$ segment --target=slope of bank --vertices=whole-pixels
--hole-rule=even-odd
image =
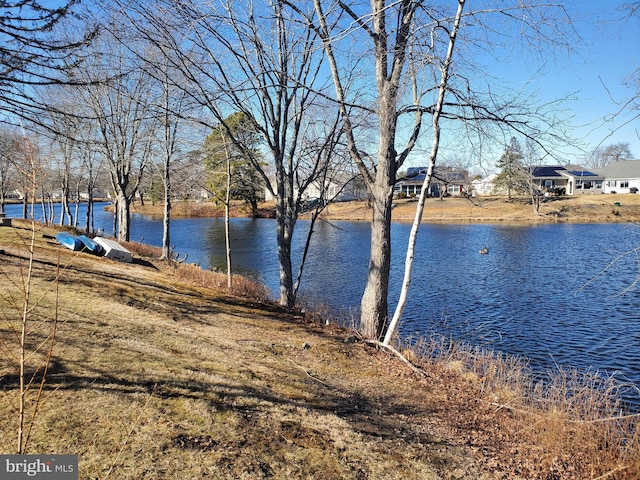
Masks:
[[[513,407],[517,391],[495,386],[497,377],[518,375],[519,365],[497,362],[478,367],[482,374],[469,372],[451,350],[443,362],[422,361],[420,374],[390,354],[360,340],[349,331],[309,322],[304,316],[261,301],[229,295],[221,290],[226,280],[191,266],[171,266],[136,254],[135,264],[124,264],[63,249],[52,240],[55,229],[37,227],[27,341],[27,378],[34,378],[26,403],[29,413],[33,410],[51,333],[55,330],[55,343],[28,449],[32,453],[79,454],[80,478],[186,478],[249,479],[272,478],[363,479],[547,479],[594,478],[610,470],[601,446],[613,447],[612,436],[596,440],[597,447],[568,451],[558,439],[569,438],[574,446],[593,426],[560,419],[562,430],[551,428],[541,411],[520,413]],[[28,269],[29,224],[14,220],[14,227],[0,227],[0,274],[4,279],[0,300],[2,347],[0,354],[0,452],[16,452],[20,321]],[[532,441],[533,430],[550,441]]]

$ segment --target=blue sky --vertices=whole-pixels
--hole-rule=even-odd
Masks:
[[[572,133],[576,138],[584,142],[584,148],[591,150],[597,146],[621,142],[630,144],[633,157],[640,160],[640,120],[629,121],[640,112],[629,109],[614,117],[621,109],[621,105],[634,95],[634,91],[623,85],[624,81],[640,67],[640,18],[626,18],[620,7],[627,2],[618,0],[574,0],[564,4],[582,41],[574,44],[574,52],[548,65],[544,72],[535,79],[538,85],[538,94],[543,102],[559,98],[572,97],[560,107],[571,117],[570,121],[573,126]],[[580,158],[566,158],[568,163],[580,163]],[[574,150],[576,157],[580,157],[581,152]]]
[[[623,86],[622,82],[640,67],[640,18],[622,20],[623,14],[618,8],[626,2],[614,0],[575,1],[568,5],[569,12],[574,20],[575,27],[585,42],[584,46],[575,46],[585,58],[572,57],[572,61],[560,67],[556,74],[549,73],[542,82],[548,90],[550,95],[558,96],[576,90],[578,99],[569,103],[569,108],[575,116],[572,123],[578,127],[575,131],[578,136],[585,139],[589,145],[594,147],[601,142],[605,145],[620,142],[629,143],[633,157],[640,160],[640,119],[624,125],[634,116],[634,112],[628,112],[614,119],[610,117],[621,108],[617,103],[622,103],[633,95],[633,91]]]
[[[577,141],[558,150],[561,163],[585,163],[585,155],[596,147],[628,142],[633,158],[640,160],[640,119],[630,120],[640,114],[640,101],[636,101],[636,110],[627,110],[614,117],[621,109],[621,105],[630,99],[637,91],[622,85],[640,66],[640,18],[626,18],[621,8],[626,3],[639,0],[560,0],[570,17],[579,41],[570,40],[574,51],[567,54],[561,47],[545,56],[543,68],[538,72],[540,58],[524,56],[516,38],[508,38],[495,57],[487,55],[488,60],[483,61],[498,83],[503,82],[512,89],[536,96],[536,104],[545,104],[558,111],[572,126],[569,132]],[[504,150],[503,145],[493,145],[484,151],[480,169],[486,173],[495,170],[495,162]],[[460,145],[455,134],[444,139],[441,152],[444,161],[457,155]],[[409,164],[424,163],[424,153],[419,160],[414,156]],[[549,159],[544,163],[558,163],[558,159]],[[476,158],[478,154],[472,153],[470,157]]]

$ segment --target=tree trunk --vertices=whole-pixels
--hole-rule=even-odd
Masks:
[[[257,218],[258,216],[258,204],[256,196],[252,196],[249,200],[250,205],[252,213],[252,218]]]
[[[76,189],[75,196],[75,204],[74,219],[72,223],[75,228],[79,227],[78,226],[79,218],[80,195],[80,189],[79,184]]]
[[[164,200],[165,200],[163,212],[164,213],[163,220],[162,256],[163,259],[168,260],[170,256],[170,234],[171,202],[171,187],[169,178],[165,175],[164,190]]]
[[[226,254],[227,276],[227,286],[230,290],[232,287],[232,274],[231,257],[230,234],[230,201],[231,191],[230,193],[231,185],[231,162],[227,144],[225,140],[226,172],[226,181],[225,204],[225,242]]]
[[[280,284],[280,304],[285,307],[290,308],[294,306],[295,301],[293,293],[293,279],[291,257],[291,240],[290,235],[283,219],[278,219],[277,234],[278,255],[280,272],[279,276]]]
[[[73,218],[71,212],[69,201],[69,187],[63,184],[61,203],[61,212],[60,225],[61,227],[64,223],[65,214],[67,218],[67,225],[73,225]],[[65,183],[69,182],[65,179]]]
[[[293,278],[291,256],[291,239],[293,231],[295,219],[291,219],[286,198],[284,181],[278,181],[277,189],[278,193],[276,200],[277,244],[279,267],[280,304],[288,308],[293,307],[295,300],[293,292]]]
[[[371,245],[367,284],[361,300],[361,332],[365,337],[370,338],[380,339],[386,328],[388,317],[388,298],[391,249],[391,214],[393,189],[387,185],[381,187],[374,185],[377,191],[372,194],[373,216],[371,226]]]
[[[445,97],[449,80],[449,68],[453,54],[457,34],[464,6],[466,0],[458,0],[458,8],[454,23],[454,27],[451,31],[447,53],[441,73],[441,78],[438,90],[438,97],[432,121],[433,131],[433,138],[427,173],[423,182],[417,208],[408,243],[405,264],[405,270],[401,292],[397,306],[382,344],[389,345],[395,333],[402,316],[407,299],[411,280],[415,246],[419,228],[422,218],[426,196],[430,186],[440,145],[440,117],[444,107]],[[447,189],[445,184],[444,194]]]
[[[92,217],[93,211],[93,195],[92,188],[88,187],[87,209],[86,210],[86,226],[85,230],[86,234],[92,233],[93,227]]]
[[[130,239],[130,198],[126,195],[119,192],[117,199],[117,223],[118,221],[117,237],[118,241],[123,241],[128,242]]]

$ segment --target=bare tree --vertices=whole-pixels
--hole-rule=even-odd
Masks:
[[[169,260],[171,256],[171,231],[172,185],[171,181],[173,164],[180,148],[178,137],[182,127],[185,123],[183,116],[186,109],[186,101],[187,97],[184,89],[175,87],[175,77],[180,73],[170,67],[165,58],[157,52],[152,56],[158,60],[150,64],[154,67],[151,73],[157,80],[159,91],[159,101],[156,107],[160,126],[159,148],[161,152],[162,166],[161,165],[164,204],[163,217],[162,258]],[[144,66],[148,66],[149,62],[145,62]]]
[[[16,177],[16,171],[14,166],[17,161],[18,147],[20,138],[16,131],[8,127],[2,127],[0,130],[0,214],[4,214],[6,198],[10,190],[17,188]]]
[[[534,173],[536,168],[540,166],[544,157],[539,154],[537,146],[534,142],[527,138],[523,154],[523,177],[528,190],[532,205],[534,214],[539,215],[540,204],[542,196],[541,186],[534,181]]]
[[[433,174],[440,143],[440,118],[443,112],[446,93],[449,82],[450,70],[455,45],[465,4],[465,0],[459,0],[457,10],[451,26],[448,30],[448,41],[447,52],[442,65],[437,99],[432,118],[432,124],[434,133],[428,169],[423,183],[415,216],[410,234],[405,263],[405,270],[402,287],[398,303],[393,316],[384,337],[383,344],[388,346],[396,332],[406,304],[411,280],[414,252],[419,226],[421,222],[426,197]]]
[[[321,79],[324,58],[315,33],[292,16],[294,12],[284,0],[259,3],[232,1],[219,2],[217,10],[210,4],[158,0],[153,2],[119,2],[122,13],[129,15],[148,39],[162,51],[172,53],[166,56],[188,81],[185,91],[212,116],[211,128],[222,125],[233,143],[256,168],[276,202],[276,230],[280,278],[280,303],[290,308],[295,302],[295,295],[291,245],[305,191],[320,173],[320,165],[308,166],[301,149],[301,140],[307,129],[316,119],[309,116],[310,109],[326,95]],[[226,123],[229,109],[243,113],[254,122],[253,127],[261,136],[268,153],[268,167],[247,148]],[[331,139],[315,139],[318,144],[332,145]],[[276,178],[270,177],[268,168],[272,168]],[[188,52],[183,48],[186,43],[190,47]]]
[[[632,156],[629,143],[622,142],[604,146],[597,146],[587,159],[587,167],[596,169],[604,167],[614,162],[625,160],[631,160]]]
[[[78,77],[83,79],[82,95],[96,124],[96,143],[108,166],[112,187],[116,195],[115,202],[114,233],[120,241],[128,241],[130,237],[130,205],[136,193],[145,167],[150,157],[154,143],[158,119],[153,109],[156,102],[154,96],[157,92],[154,88],[154,79],[148,72],[137,67],[126,48],[108,32],[98,42],[94,42],[91,53],[91,60],[80,66],[74,73]]]
[[[38,118],[36,113],[48,107],[34,99],[34,87],[68,83],[67,70],[69,60],[78,49],[89,42],[95,34],[95,29],[90,28],[74,40],[58,34],[58,30],[67,18],[72,16],[78,0],[71,0],[51,3],[40,0],[22,0],[0,2],[0,28],[4,39],[0,46],[0,109],[13,119],[22,117],[36,123]]]
[[[228,138],[226,129],[221,126],[211,133],[205,140],[205,153],[206,151],[205,163],[209,179],[207,183],[207,189],[213,194],[215,199],[222,202],[224,206],[224,224],[227,282],[227,288],[232,288],[233,275],[232,270],[230,233],[230,210],[232,179],[232,163],[243,165],[245,161],[241,158],[239,159],[233,155],[234,145]],[[235,129],[241,129],[246,122],[246,118],[241,114],[236,114],[237,121],[232,121],[235,135],[243,135]],[[221,189],[221,183],[225,184]]]
[[[327,5],[319,0],[314,0],[318,20],[309,24],[322,36],[331,67],[337,101],[343,115],[349,153],[359,168],[371,195],[373,207],[371,230],[371,247],[368,280],[361,303],[361,329],[367,337],[381,338],[387,326],[389,277],[391,253],[391,231],[390,227],[393,187],[397,173],[420,139],[423,127],[423,116],[440,114],[440,120],[452,125],[457,122],[480,139],[491,136],[487,123],[533,136],[542,113],[528,108],[516,97],[498,98],[489,86],[473,89],[474,82],[479,83],[478,65],[472,65],[475,51],[490,51],[500,35],[508,35],[509,31],[500,22],[516,19],[521,27],[517,32],[523,44],[538,45],[543,38],[555,38],[555,29],[561,28],[550,4],[539,8],[526,2],[504,2],[497,6],[470,11],[461,17],[460,31],[466,33],[461,47],[459,41],[451,55],[448,51],[457,11],[465,5],[464,0],[437,3],[414,0],[391,2],[372,0],[370,9],[344,2]],[[343,78],[343,72],[351,70],[353,63],[376,81],[376,87],[366,96],[358,99]],[[377,133],[376,143],[365,140],[356,127],[356,118],[363,115],[374,116]],[[441,114],[437,106],[440,93],[441,71],[453,70],[443,87],[446,95]],[[336,54],[349,47],[350,56]],[[465,67],[473,71],[468,77],[464,76]]]
[[[63,225],[66,217],[68,225],[76,225],[70,207],[70,200],[72,184],[72,174],[76,175],[79,170],[76,155],[80,136],[82,129],[82,118],[78,116],[77,104],[70,100],[70,90],[62,86],[56,86],[54,91],[43,97],[44,101],[52,107],[43,113],[41,124],[44,128],[42,133],[50,138],[53,149],[52,154],[56,154],[54,162],[57,166],[58,185],[61,191],[61,208],[59,224]]]

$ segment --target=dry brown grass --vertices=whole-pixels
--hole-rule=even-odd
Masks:
[[[132,254],[136,254],[140,257],[145,257],[149,258],[158,259],[162,257],[162,248],[143,243],[137,242],[122,242],[122,245],[129,250]]]
[[[581,195],[562,197],[548,197],[541,206],[539,215],[534,214],[529,198],[521,197],[509,200],[504,197],[478,197],[473,199],[449,197],[443,199],[431,198],[426,200],[422,221],[426,223],[449,223],[453,222],[472,223],[495,223],[514,222],[521,223],[564,222],[583,223],[636,222],[640,221],[640,195],[627,194],[601,195]],[[362,220],[367,221],[371,219],[371,211],[365,202],[345,202],[330,205],[323,215],[324,219],[343,220]],[[393,220],[400,222],[413,222],[418,199],[405,199],[394,201]]]
[[[511,465],[510,472],[518,472],[524,478],[565,479],[640,479],[640,439],[637,427],[638,415],[628,412],[621,403],[620,384],[612,377],[604,377],[597,372],[559,369],[549,373],[545,380],[534,375],[523,360],[468,346],[451,344],[443,337],[435,336],[407,344],[404,351],[418,363],[428,368],[435,366],[455,376],[468,385],[460,390],[469,403],[478,402],[478,409],[460,412],[459,423],[469,425],[476,437],[468,438],[472,443],[488,435],[496,440],[492,447],[497,458],[486,459],[488,465]]]
[[[471,199],[454,197],[426,199],[423,223],[448,223],[452,222],[473,223],[496,223],[513,222],[536,223],[546,222],[599,223],[640,222],[640,194],[581,194],[572,196],[558,197],[548,197],[543,200],[538,216],[534,213],[528,197],[515,197],[510,200],[503,196],[476,197]],[[331,203],[322,214],[322,218],[330,220],[371,221],[371,208],[363,201]],[[172,217],[220,217],[224,215],[222,207],[212,202],[177,202],[172,209]],[[413,222],[417,203],[415,198],[394,201],[393,220],[400,222]],[[144,206],[134,205],[133,212],[155,216],[162,216],[162,204],[147,204]],[[251,212],[241,201],[233,205],[231,215],[237,217],[247,217]],[[273,217],[275,208],[273,202],[261,204],[259,215],[263,217]]]
[[[638,441],[633,418],[609,420],[616,405],[600,382],[567,376],[544,387],[531,382],[525,365],[511,359],[429,340],[406,352],[427,374],[422,377],[388,354],[360,342],[353,343],[349,331],[318,324],[316,316],[286,312],[274,305],[230,295],[221,288],[216,276],[192,266],[173,267],[146,257],[128,265],[65,250],[41,235],[37,248],[35,285],[40,291],[49,287],[57,264],[66,265],[60,284],[60,327],[42,408],[32,436],[31,452],[79,454],[81,478],[208,478],[499,479],[638,478]],[[0,357],[0,451],[11,453],[15,430],[15,364],[4,350]],[[17,228],[0,227],[0,272],[7,277],[18,278],[23,258],[20,238],[22,225],[16,221]],[[11,342],[7,323],[13,321],[3,303],[0,307],[0,334],[4,342]],[[47,332],[45,321],[30,332],[35,345]],[[56,230],[43,228],[42,234],[51,236]]]
[[[265,286],[251,279],[238,275],[233,275],[232,280],[231,289],[227,288],[227,277],[226,273],[216,272],[205,270],[198,266],[191,264],[185,264],[176,268],[174,273],[177,279],[188,284],[195,286],[222,291],[235,296],[260,302],[268,303],[270,298],[270,292]]]
[[[199,202],[181,201],[172,203],[171,215],[173,218],[220,217],[224,217],[224,205],[210,201],[206,202]],[[132,206],[132,211],[140,214],[153,216],[158,218],[163,216],[163,203],[158,203],[154,204],[146,203],[144,206],[136,204]],[[231,203],[230,214],[233,217],[247,217],[252,214],[251,210],[247,204],[239,201],[235,201]],[[266,202],[259,207],[258,215],[261,217],[273,217],[275,208],[274,202]]]
[[[42,409],[36,423],[29,452],[79,454],[81,478],[252,478],[484,478],[463,446],[432,436],[423,422],[436,408],[428,387],[403,367],[394,366],[386,356],[359,343],[343,343],[341,332],[313,325],[270,304],[264,304],[228,295],[214,286],[194,286],[178,276],[179,270],[148,258],[129,265],[62,249],[48,237],[40,237],[35,266],[38,289],[46,288],[58,263],[67,265],[61,281],[60,327]],[[0,356],[0,451],[11,452],[15,429],[15,366],[10,356]],[[19,240],[21,225],[0,229],[0,268],[6,276],[17,276],[24,258]],[[11,341],[7,326],[11,315],[3,315],[0,325],[2,339]],[[35,343],[46,331],[35,327],[30,336]],[[43,229],[44,235],[53,235],[54,229]]]

